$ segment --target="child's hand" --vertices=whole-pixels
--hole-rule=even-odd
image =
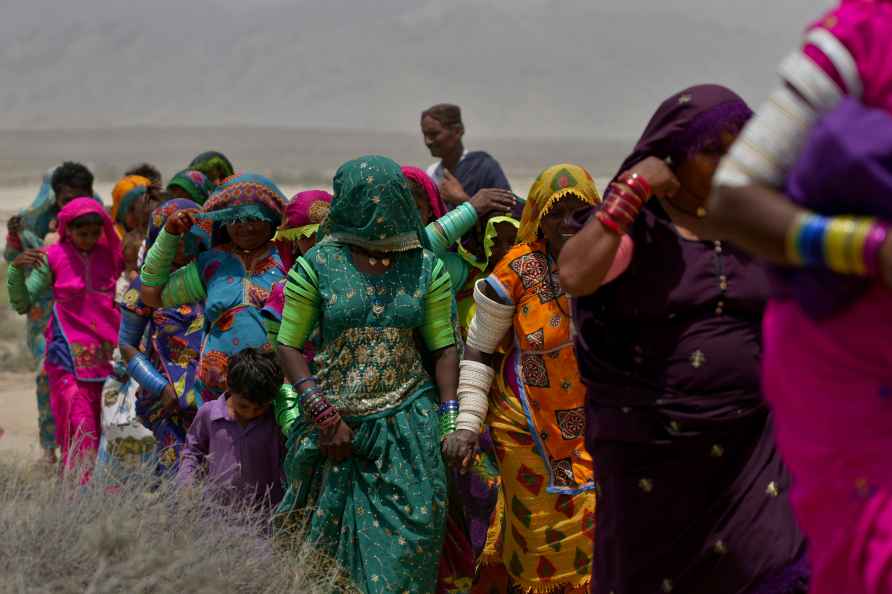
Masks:
[[[19,269],[25,269],[37,267],[44,263],[46,256],[44,252],[39,249],[31,249],[22,253],[13,260],[13,265]]]
[[[187,209],[185,210],[178,211],[167,218],[165,225],[165,230],[172,235],[182,235],[188,231],[194,225],[195,221],[194,214],[198,211],[194,209]]]

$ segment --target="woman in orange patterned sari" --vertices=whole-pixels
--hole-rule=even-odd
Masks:
[[[489,425],[495,446],[503,488],[500,524],[500,534],[487,547],[482,558],[483,570],[474,592],[587,592],[593,553],[595,499],[592,461],[584,446],[584,387],[580,381],[572,341],[569,302],[559,283],[556,260],[567,235],[564,222],[577,210],[592,206],[600,200],[592,176],[582,167],[562,163],[547,169],[536,179],[529,193],[515,245],[487,278],[479,280],[475,288],[477,311],[471,323],[459,383],[460,408],[455,431],[446,438],[446,456],[455,464],[468,465],[484,422]],[[503,358],[498,374],[492,367],[495,351],[511,337],[507,356]],[[502,584],[494,581],[501,572]]]

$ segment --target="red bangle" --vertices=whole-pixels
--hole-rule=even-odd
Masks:
[[[619,177],[618,181],[626,185],[645,203],[652,195],[652,188],[649,182],[644,177],[637,173],[632,173],[626,172]]]
[[[618,235],[623,235],[624,233],[623,227],[607,213],[604,211],[598,211],[596,215],[597,219],[610,231]]]

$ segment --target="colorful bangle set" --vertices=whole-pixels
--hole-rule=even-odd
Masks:
[[[801,213],[787,232],[786,241],[786,249],[788,260],[801,266],[824,267],[842,274],[866,276],[875,276],[879,274],[879,251],[889,234],[889,226],[873,218],[848,216],[826,217],[811,213]]]
[[[457,430],[456,426],[460,408],[458,400],[449,400],[440,405],[438,412],[440,423],[440,435],[441,439],[445,439],[450,434]]]
[[[341,418],[336,408],[332,405],[324,398],[322,390],[318,385],[312,385],[302,391],[299,398],[301,408],[308,417],[311,418],[316,426],[325,431],[337,426],[340,422]],[[311,378],[305,378],[301,381],[294,385],[303,383]]]
[[[634,222],[643,206],[652,194],[651,186],[643,177],[636,173],[626,173],[619,177],[617,181],[611,184],[605,196],[601,207],[596,216],[607,229],[619,235],[625,234],[629,226]]]

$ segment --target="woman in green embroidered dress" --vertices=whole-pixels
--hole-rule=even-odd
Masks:
[[[275,409],[290,446],[285,466],[290,488],[279,510],[283,514],[311,506],[314,510],[308,534],[347,570],[355,584],[366,594],[434,593],[443,538],[447,499],[446,473],[441,454],[437,393],[443,402],[455,400],[458,371],[450,279],[441,260],[426,248],[428,242],[408,185],[397,164],[385,157],[369,156],[345,163],[334,177],[335,196],[318,244],[297,261],[289,274],[278,352],[300,398],[302,414],[297,413],[297,403],[280,398]],[[318,379],[311,376],[300,350],[317,323],[323,333],[317,357]]]

